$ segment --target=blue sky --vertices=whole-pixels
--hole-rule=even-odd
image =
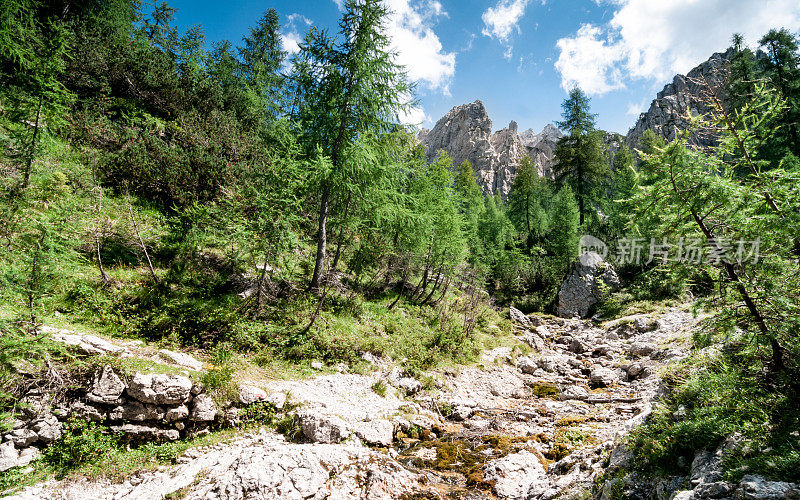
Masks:
[[[591,97],[599,128],[625,133],[675,73],[684,73],[716,52],[727,48],[732,33],[741,32],[752,47],[770,27],[784,27],[800,32],[800,3],[796,0],[428,0],[385,0],[393,13],[387,24],[400,58],[417,84],[420,106],[406,120],[429,128],[453,106],[480,99],[484,102],[496,131],[515,119],[521,129],[532,128],[537,132],[560,117],[560,106],[569,88],[579,84]],[[175,21],[182,28],[201,23],[209,43],[227,39],[237,45],[266,9],[273,7],[280,12],[285,48],[293,51],[310,24],[334,29],[341,13],[341,0],[228,0],[169,0],[178,10]]]

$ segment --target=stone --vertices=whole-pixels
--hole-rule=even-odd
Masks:
[[[401,390],[408,395],[412,395],[418,392],[422,388],[421,383],[412,377],[408,376],[403,370],[398,367],[395,367],[388,373],[386,377],[389,384]]]
[[[445,116],[439,119],[431,131],[422,130],[419,136],[420,141],[426,146],[426,154],[428,161],[432,161],[440,150],[444,150],[453,160],[453,165],[457,166],[467,159],[475,172],[476,178],[484,193],[490,195],[498,193],[505,199],[510,191],[520,159],[525,155],[532,157],[540,176],[552,177],[551,165],[556,142],[564,135],[555,127],[549,124],[540,134],[535,134],[530,129],[520,134],[516,122],[511,121],[507,127],[492,134],[492,122],[482,102],[477,101],[454,107]]]
[[[190,392],[193,385],[190,379],[184,376],[161,374],[148,374],[136,373],[133,377],[127,390],[128,394],[142,403],[163,404],[172,405],[186,402],[190,396]]]
[[[545,470],[536,455],[526,450],[489,462],[482,469],[484,482],[491,483],[497,496],[504,499],[523,500],[531,498],[537,498],[548,489],[549,483]]]
[[[118,420],[135,421],[139,422],[149,420],[160,420],[165,418],[165,410],[158,406],[144,404],[138,401],[130,401],[126,403],[115,407],[109,411],[108,416],[110,420]]]
[[[603,260],[601,256],[594,252],[586,252],[573,264],[571,272],[562,284],[558,296],[558,316],[569,318],[577,317],[582,318],[587,317],[591,307],[595,305],[602,297],[604,290],[613,291],[619,289],[620,283],[613,266]]]
[[[760,476],[752,475],[745,475],[741,480],[738,487],[734,493],[734,498],[738,500],[775,500],[791,498],[800,498],[800,489],[797,484],[792,483],[775,481],[769,481]]]
[[[639,363],[632,363],[627,369],[627,373],[629,377],[634,378],[638,377],[644,370],[644,366]]]
[[[311,364],[311,368],[315,370],[322,370],[324,366],[323,363],[322,363],[318,361],[313,361]]]
[[[259,401],[265,401],[267,397],[266,391],[257,387],[249,385],[240,385],[238,389],[239,395],[239,402],[244,405],[249,405]]]
[[[544,356],[537,359],[537,365],[543,370],[550,373],[559,373],[568,371],[569,367],[569,357],[558,355],[547,355],[549,356]]]
[[[394,429],[392,422],[385,420],[376,420],[367,422],[357,422],[351,425],[354,434],[363,441],[372,445],[385,446],[389,446],[393,443]]]
[[[466,420],[471,417],[474,413],[474,409],[468,406],[462,405],[453,406],[451,414],[449,416],[450,419],[458,421],[462,421]]]
[[[585,388],[580,386],[573,386],[575,385],[564,388],[559,395],[559,399],[563,401],[568,400],[584,400],[588,399],[590,395],[589,391]]]
[[[12,441],[4,441],[0,446],[0,472],[3,472],[11,468],[18,466],[19,453]]]
[[[538,365],[528,357],[524,356],[517,357],[516,365],[523,373],[532,374],[535,372],[538,367]]]
[[[110,366],[106,365],[102,369],[95,373],[90,392],[86,396],[89,401],[97,403],[109,404],[113,404],[118,402],[126,387],[124,382],[113,370]]]
[[[175,407],[169,408],[165,411],[164,419],[168,422],[175,422],[186,419],[189,415],[189,408],[184,404]]]
[[[593,386],[600,387],[607,387],[619,382],[620,380],[617,374],[609,368],[595,365],[590,372],[590,382]]]
[[[633,357],[645,357],[651,355],[656,349],[653,345],[645,342],[633,342],[628,348],[628,353]]]
[[[297,413],[304,436],[311,441],[319,443],[338,443],[349,437],[350,432],[345,421],[339,417],[331,415],[323,415],[312,412]]]
[[[63,427],[61,423],[54,415],[50,414],[32,421],[30,427],[37,435],[38,441],[45,444],[50,443],[60,438],[63,433]]]
[[[530,328],[531,324],[527,316],[519,310],[512,306],[509,308],[509,312],[511,320],[516,322],[523,326],[523,327]]]
[[[139,424],[132,424],[128,424],[112,426],[110,428],[112,432],[122,434],[125,440],[136,442],[146,442],[155,441],[159,442],[168,441],[174,441],[180,439],[180,432],[176,429],[163,429],[158,427]]]
[[[165,349],[161,349],[158,354],[163,358],[175,364],[196,371],[200,371],[203,367],[203,363],[187,353],[177,352]]]
[[[590,349],[589,345],[583,341],[579,339],[573,338],[569,345],[568,350],[573,353],[580,354],[585,352]]]
[[[105,419],[107,415],[105,411],[94,406],[81,401],[76,401],[69,407],[69,414],[74,417],[95,422],[106,420]]]
[[[29,448],[22,449],[17,460],[17,467],[23,467],[28,465],[35,460],[41,457],[41,452],[38,448],[32,447],[27,447]]]
[[[212,397],[207,394],[200,394],[193,399],[191,408],[190,419],[193,421],[209,422],[215,420],[217,413],[217,407]]]
[[[16,429],[9,432],[4,435],[4,440],[11,441],[16,448],[25,448],[37,441],[38,437],[36,433],[32,430],[22,428],[24,429]]]
[[[119,346],[99,337],[92,335],[82,335],[79,347],[89,354],[117,354],[126,351],[124,347]]]
[[[281,410],[286,406],[287,400],[287,395],[282,392],[275,392],[266,397],[266,401],[274,406],[276,409]]]

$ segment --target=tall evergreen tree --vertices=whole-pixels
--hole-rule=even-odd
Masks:
[[[547,179],[539,177],[536,166],[530,156],[524,155],[517,169],[517,174],[509,194],[508,205],[508,211],[509,217],[519,232],[525,235],[526,246],[528,250],[547,232],[547,221],[545,204],[552,195]]]
[[[606,161],[604,147],[595,131],[595,115],[590,112],[590,100],[582,90],[576,87],[570,92],[569,97],[562,103],[562,121],[558,122],[558,127],[569,133],[558,141],[554,155],[556,160],[553,170],[558,181],[567,183],[573,187],[578,202],[581,226],[585,221],[585,217],[589,210],[592,196],[608,172],[608,166]]]
[[[323,31],[312,29],[301,46],[301,52],[297,61],[295,78],[302,96],[298,120],[305,134],[305,140],[310,149],[319,148],[330,158],[330,170],[319,173],[319,199],[317,245],[314,270],[310,285],[311,289],[318,289],[327,263],[327,228],[332,192],[338,183],[353,182],[352,176],[347,175],[345,150],[367,131],[377,134],[385,133],[395,128],[397,112],[404,108],[410,89],[403,70],[396,64],[386,26],[388,10],[381,0],[348,0],[339,27],[338,39],[333,39]],[[369,176],[370,172],[359,172],[364,176]]]
[[[798,53],[798,42],[794,35],[784,28],[779,30],[773,29],[758,41],[768,56],[761,61],[767,77],[780,92],[781,96],[787,101],[788,107],[783,116],[785,125],[788,129],[793,154],[800,156],[800,133],[798,133],[798,121],[800,121],[800,53]]]
[[[279,16],[275,8],[270,8],[251,31],[249,36],[244,37],[244,46],[239,49],[240,56],[242,60],[242,71],[246,85],[246,93],[253,107],[256,111],[254,119],[267,123],[274,121],[280,114],[282,107],[281,103],[284,81],[281,69],[287,55],[282,46],[280,30]]]

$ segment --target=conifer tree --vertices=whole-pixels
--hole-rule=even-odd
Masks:
[[[590,112],[590,100],[580,88],[574,88],[562,105],[562,121],[557,125],[569,134],[558,141],[554,155],[556,159],[553,169],[558,181],[568,183],[574,190],[578,202],[580,217],[580,225],[584,224],[586,215],[589,211],[592,196],[608,173],[604,147],[595,131],[595,115]]]
[[[348,0],[345,5],[345,11],[339,25],[338,38],[332,38],[326,32],[311,28],[302,46],[296,65],[295,81],[302,98],[298,118],[308,149],[320,148],[330,159],[330,170],[318,173],[319,195],[317,246],[314,269],[310,285],[311,290],[318,290],[327,264],[327,231],[330,203],[337,184],[353,182],[353,177],[347,174],[345,152],[367,130],[379,135],[395,128],[396,115],[407,103],[409,89],[403,69],[396,64],[386,27],[387,9],[381,0]],[[370,171],[361,171],[357,175],[369,177]]]
[[[282,46],[279,18],[278,13],[274,8],[270,8],[251,31],[249,36],[244,37],[244,46],[238,50],[242,61],[242,71],[246,85],[246,93],[252,107],[256,110],[254,120],[260,120],[264,124],[273,122],[280,114],[282,107],[281,103],[284,80],[281,69],[287,55]]]

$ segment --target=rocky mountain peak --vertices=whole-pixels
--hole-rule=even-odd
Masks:
[[[556,141],[564,135],[553,125],[547,125],[539,135],[528,129],[520,134],[517,122],[512,120],[507,127],[492,133],[492,124],[485,107],[479,99],[471,103],[454,107],[438,121],[432,130],[421,130],[418,136],[419,140],[426,146],[426,154],[429,160],[433,159],[439,150],[444,150],[450,155],[455,165],[459,165],[465,160],[469,161],[475,172],[479,184],[487,195],[499,192],[505,198],[510,191],[519,162],[524,155],[530,156],[538,168],[539,176],[550,176],[552,156]]]
[[[674,140],[680,132],[686,130],[689,126],[686,116],[690,111],[692,115],[705,114],[711,110],[700,97],[703,88],[696,80],[705,78],[712,86],[718,85],[724,77],[722,70],[734,54],[733,48],[724,53],[716,53],[685,75],[676,75],[657,95],[646,112],[640,114],[638,121],[628,133],[626,139],[627,145],[632,148],[638,147],[645,130],[651,129],[657,134],[669,141]],[[697,132],[689,141],[696,146],[705,147],[716,144],[716,137]]]

